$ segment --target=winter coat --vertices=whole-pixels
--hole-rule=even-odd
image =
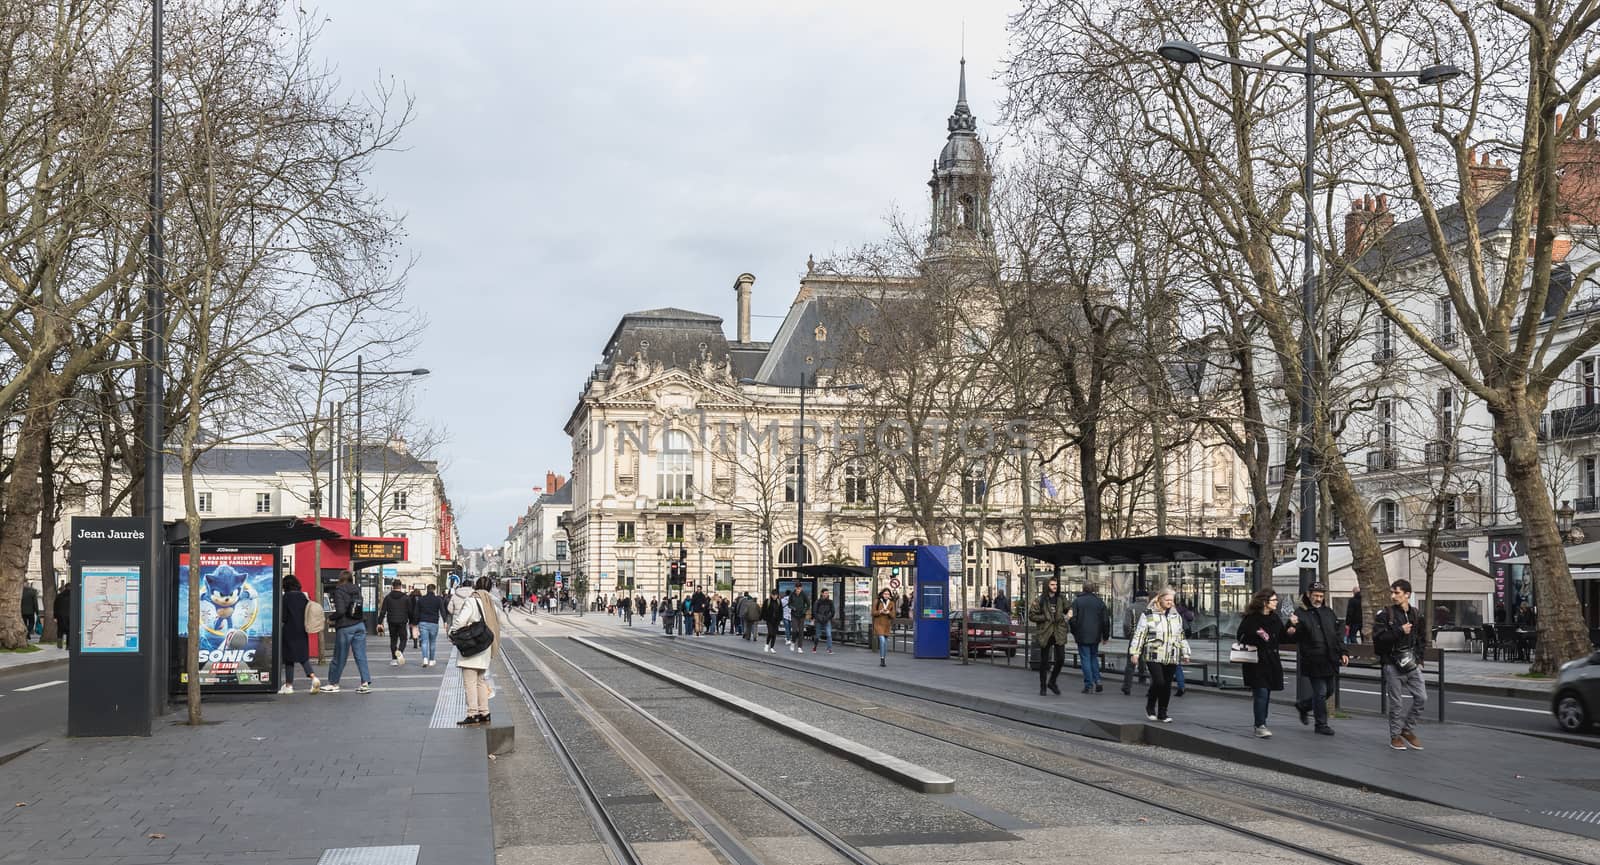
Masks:
[[[753,623],[762,618],[762,604],[754,598],[748,596],[740,600],[742,612],[740,615],[745,621]]]
[[[813,618],[818,622],[831,622],[835,616],[835,606],[832,598],[819,598],[813,609]]]
[[[417,601],[417,618],[419,622],[428,623],[439,623],[445,608],[445,599],[438,594],[425,594]]]
[[[1410,648],[1417,650],[1419,654],[1426,644],[1425,628],[1421,612],[1415,607],[1402,608],[1397,605],[1390,605],[1377,612],[1374,618],[1373,641],[1376,652],[1386,665],[1393,663],[1393,656],[1403,649]],[[1410,634],[1405,633],[1402,626],[1408,622],[1413,626]]]
[[[1252,664],[1242,664],[1242,674],[1245,685],[1252,688],[1266,688],[1273,691],[1284,690],[1284,674],[1279,645],[1293,638],[1286,636],[1286,626],[1278,615],[1270,613],[1254,613],[1243,616],[1236,635],[1237,642],[1257,648],[1259,662]],[[1264,639],[1260,631],[1265,631],[1267,635]]]
[[[498,599],[493,592],[485,590],[477,590],[476,593],[485,605],[487,612],[485,620],[495,638],[497,643],[500,637],[500,628]]]
[[[1295,611],[1300,622],[1292,639],[1298,645],[1297,656],[1300,671],[1310,678],[1326,678],[1335,676],[1342,661],[1346,656],[1335,615],[1328,606],[1312,608],[1308,605]]]
[[[1010,599],[1002,592],[996,595],[993,601],[994,608],[1003,612],[1009,615],[1012,611],[1012,607]]]
[[[769,597],[762,605],[760,611],[760,619],[768,623],[769,627],[776,627],[781,621],[783,613],[783,607],[781,600]]]
[[[1029,617],[1036,627],[1036,641],[1038,645],[1045,646],[1052,642],[1062,645],[1066,644],[1069,635],[1068,612],[1072,607],[1065,593],[1057,592],[1053,599],[1047,591],[1042,593],[1029,611]]]
[[[493,618],[492,599],[486,597],[486,593],[475,591],[468,585],[461,585],[452,590],[448,608],[450,618],[449,631],[457,631],[470,625],[480,619],[490,626],[491,633],[498,630]],[[493,653],[494,643],[490,648],[477,654],[458,658],[457,664],[459,668],[487,670]],[[496,644],[499,637],[496,632]]]
[[[21,614],[24,616],[37,615],[40,611],[40,607],[38,593],[30,584],[24,587],[21,602]]]
[[[1190,656],[1190,650],[1185,636],[1183,616],[1174,608],[1163,612],[1150,608],[1139,617],[1129,649],[1130,657],[1141,657],[1148,662],[1159,664],[1177,664],[1184,658]]]
[[[1076,642],[1083,645],[1092,645],[1110,640],[1111,628],[1109,608],[1096,594],[1085,592],[1078,595],[1072,603],[1072,615],[1069,628]]]
[[[874,606],[872,614],[872,636],[877,637],[882,637],[892,636],[895,603],[891,600],[884,602],[880,602]]]
[[[281,664],[295,664],[310,660],[309,641],[304,624],[304,614],[310,600],[308,595],[301,590],[283,592],[280,602],[282,616],[280,628],[281,659]]]
[[[804,621],[810,613],[810,598],[804,591],[792,593],[788,607],[794,621]]]
[[[70,613],[72,608],[71,591],[70,587],[57,590],[52,609],[53,618],[64,627],[70,625]]]
[[[411,616],[409,596],[402,590],[395,589],[386,594],[381,605],[381,615],[391,628],[403,629],[410,620]]]
[[[357,610],[362,609],[363,601],[360,589],[353,583],[340,583],[335,588],[333,598],[333,608],[332,612],[334,627],[342,628],[364,623],[364,617],[359,615],[352,617],[345,614],[353,607]]]
[[[1346,603],[1345,618],[1346,625],[1351,629],[1351,633],[1359,633],[1362,629],[1362,597],[1358,593],[1353,595]]]

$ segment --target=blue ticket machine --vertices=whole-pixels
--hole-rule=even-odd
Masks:
[[[912,614],[915,632],[915,657],[946,659],[950,653],[949,610],[951,600],[950,585],[950,562],[947,548],[940,546],[923,546],[916,548],[915,586]]]

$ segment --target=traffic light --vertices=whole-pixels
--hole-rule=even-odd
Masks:
[[[681,546],[679,552],[679,562],[686,562],[687,558],[687,551],[686,547]]]

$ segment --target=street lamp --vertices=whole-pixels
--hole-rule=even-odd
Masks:
[[[1563,500],[1561,507],[1556,509],[1555,514],[1558,524],[1559,532],[1565,544],[1574,544],[1581,543],[1585,536],[1582,530],[1573,525],[1576,511],[1571,504],[1570,500]]]
[[[1253,69],[1303,75],[1305,84],[1305,145],[1302,179],[1305,219],[1303,234],[1304,275],[1302,293],[1300,444],[1300,547],[1317,544],[1317,482],[1311,469],[1315,458],[1312,441],[1315,355],[1312,342],[1312,323],[1316,315],[1314,245],[1315,220],[1313,194],[1315,146],[1316,81],[1320,77],[1346,79],[1414,78],[1424,85],[1441,84],[1462,74],[1462,68],[1448,64],[1435,64],[1419,70],[1377,71],[1329,69],[1316,66],[1316,30],[1304,33],[1304,63],[1300,67],[1245,60],[1204,50],[1186,40],[1168,40],[1155,52],[1164,59],[1180,65],[1198,64],[1205,60]],[[1302,567],[1299,573],[1300,593],[1304,594],[1317,576],[1317,567]],[[1306,557],[1297,554],[1296,558],[1304,564]]]
[[[802,370],[800,384],[795,386],[799,391],[799,416],[796,443],[797,474],[796,485],[797,513],[796,545],[793,564],[797,566],[805,564],[806,550],[804,539],[804,516],[806,501],[806,467],[804,446],[806,405],[806,394],[810,391],[826,391],[831,390],[858,391],[863,389],[863,385],[858,383],[838,385],[817,385],[815,371],[810,374],[810,384],[806,384],[807,374]],[[750,378],[741,378],[739,384],[748,385],[773,384]]]

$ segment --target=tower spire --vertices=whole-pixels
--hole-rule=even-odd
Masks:
[[[960,67],[958,93],[958,99],[953,113],[949,118],[947,126],[949,132],[975,132],[976,121],[967,103],[965,71],[965,61],[964,53],[960,60]]]

